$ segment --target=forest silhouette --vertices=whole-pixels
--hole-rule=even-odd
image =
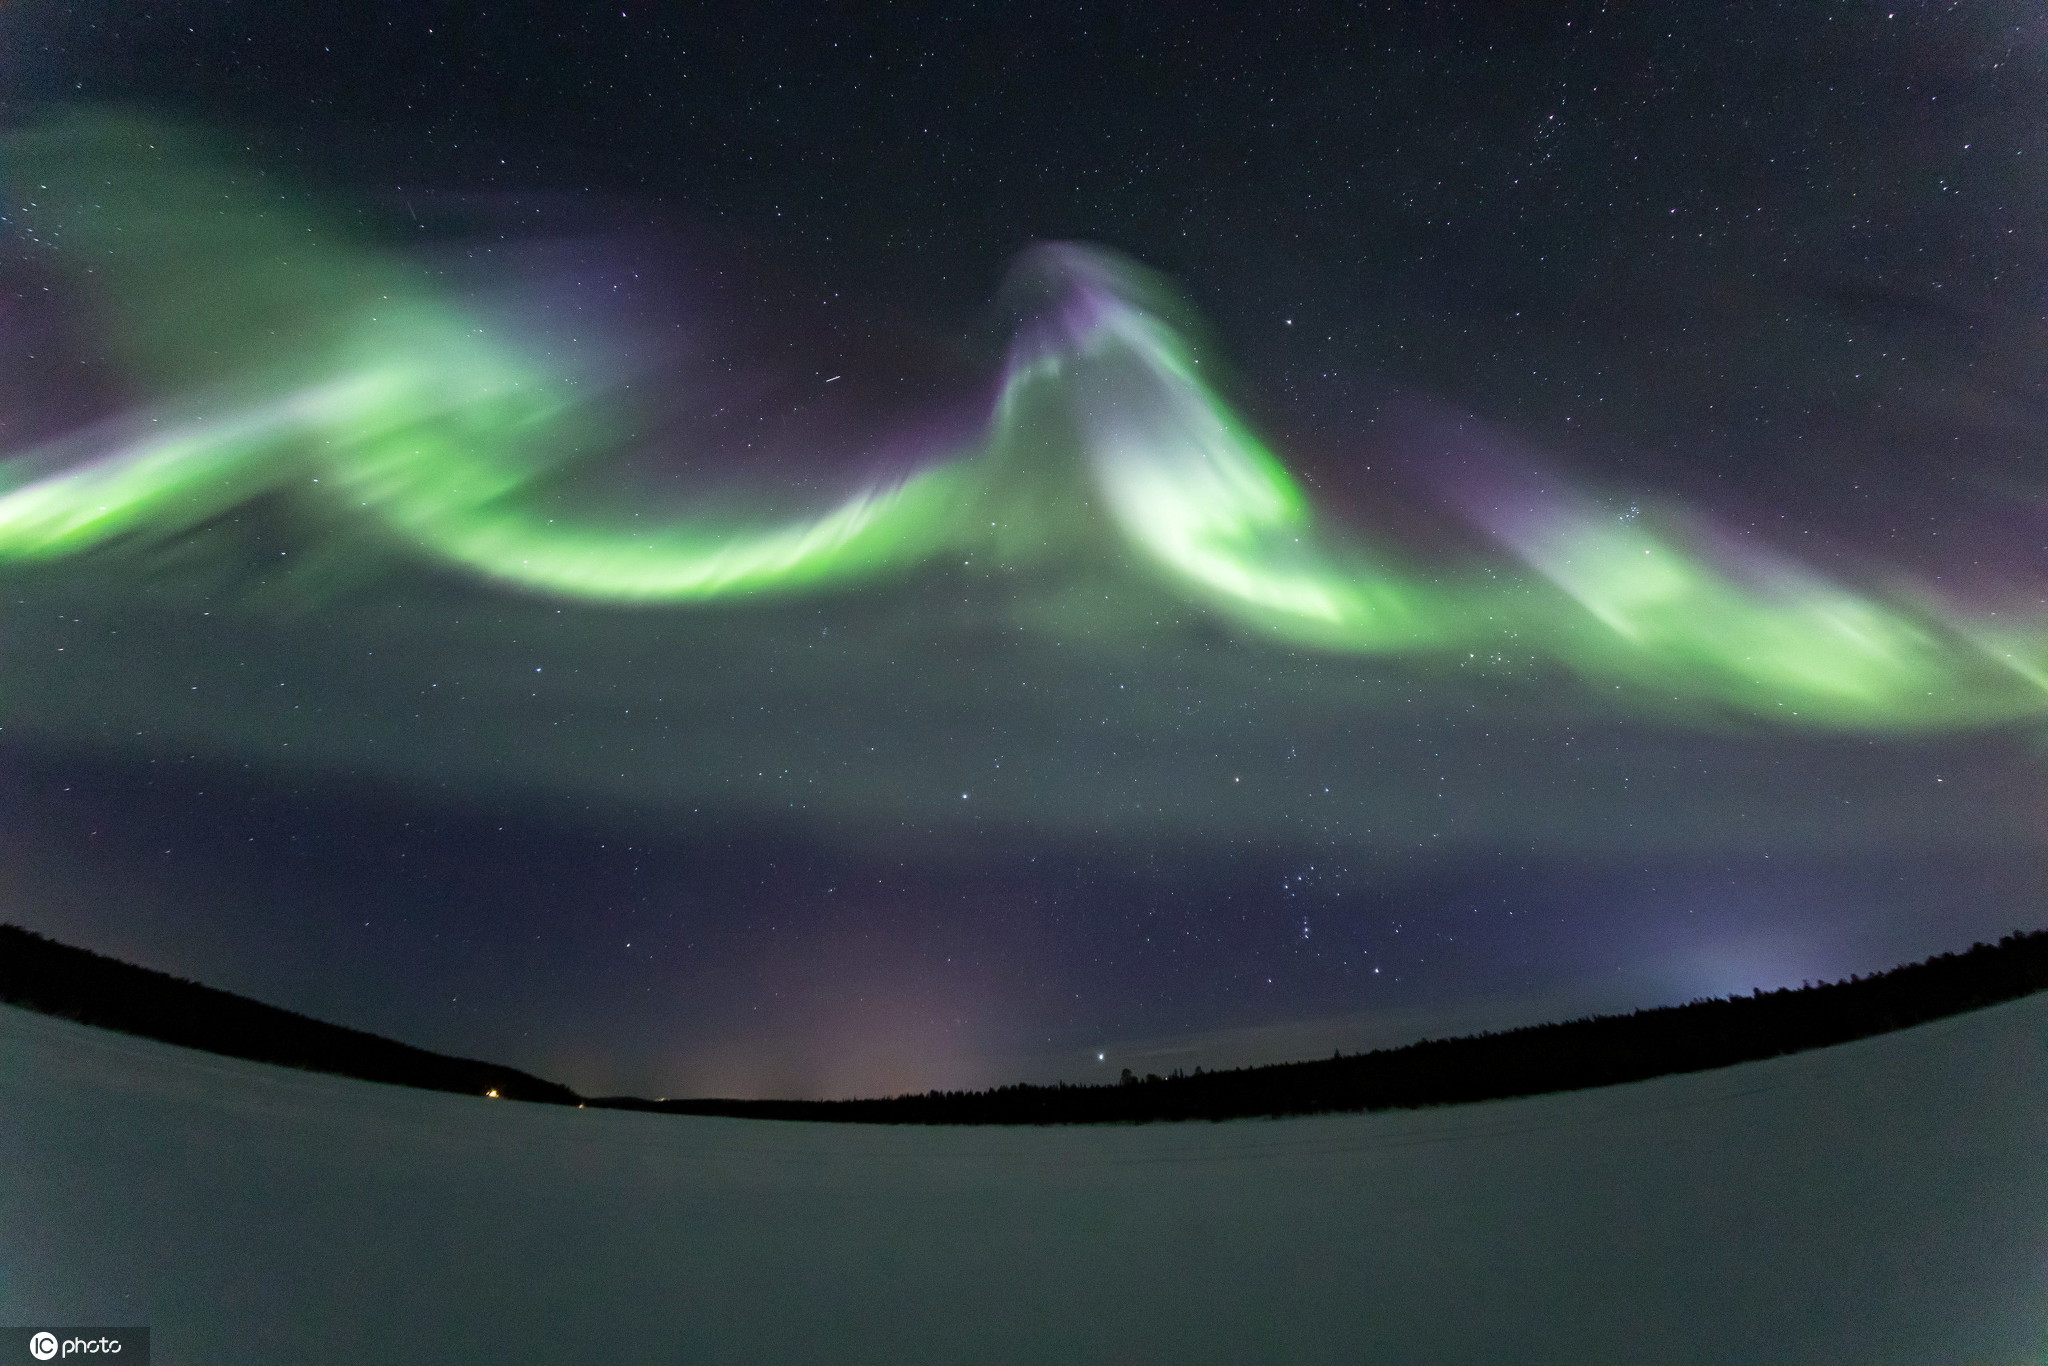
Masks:
[[[590,1098],[517,1069],[444,1055],[323,1021],[54,941],[14,925],[0,925],[0,1001],[85,1023],[229,1056],[386,1083],[499,1098],[650,1112],[799,1121],[942,1125],[1028,1125],[1228,1119],[1429,1107],[1577,1090],[1708,1070],[1852,1041],[2013,1000],[2048,988],[2048,930],[2020,933],[1869,976],[1457,1037],[1310,1061],[1140,1077],[1127,1071],[1113,1084],[1017,1084],[984,1091],[942,1091],[854,1101]]]

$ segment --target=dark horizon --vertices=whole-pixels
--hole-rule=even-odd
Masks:
[[[1589,1016],[1333,1057],[1140,1078],[1125,1068],[1118,1083],[1040,1086],[1019,1082],[979,1092],[935,1091],[865,1099],[803,1100],[588,1096],[501,1065],[446,1057],[361,1031],[319,1021],[0,924],[0,1002],[213,1053],[369,1080],[489,1098],[683,1115],[884,1124],[1048,1124],[1206,1120],[1373,1111],[1537,1096],[1709,1070],[1850,1042],[2048,990],[2048,929],[2024,932],[1862,978],[1649,1008],[1624,1016]]]

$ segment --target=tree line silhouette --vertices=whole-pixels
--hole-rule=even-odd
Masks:
[[[598,1108],[769,1119],[892,1124],[1058,1124],[1240,1118],[1423,1107],[1568,1091],[1706,1070],[1860,1039],[2048,990],[2048,931],[2018,933],[1871,976],[1477,1034],[1318,1060],[1165,1076],[1124,1073],[1114,1085],[1019,1084],[978,1092],[936,1091],[890,1098],[837,1101],[593,1098],[512,1068],[455,1058],[325,1022],[51,940],[13,925],[0,925],[0,1001],[100,1026],[235,1057],[420,1088]]]
[[[334,1025],[247,998],[54,941],[11,924],[0,924],[0,1001],[89,1024],[234,1057],[418,1088],[574,1105],[582,1100],[571,1089],[505,1066],[441,1055],[366,1032]]]
[[[2018,998],[2048,987],[2048,931],[2035,931],[1844,982],[1781,989],[1445,1039],[1326,1059],[1170,1076],[1123,1074],[1119,1083],[1104,1085],[1014,1085],[981,1092],[933,1092],[881,1100],[822,1101],[644,1100],[608,1097],[589,1104],[671,1113],[876,1123],[951,1124],[1055,1124],[1244,1118],[1425,1107],[1584,1089],[1726,1066],[1859,1039]]]

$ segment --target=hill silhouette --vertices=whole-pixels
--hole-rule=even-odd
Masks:
[[[1861,1039],[2048,990],[2048,930],[2018,933],[1870,976],[1451,1038],[1326,1059],[1188,1074],[1132,1076],[1110,1085],[1020,1084],[979,1092],[938,1091],[887,1098],[839,1101],[593,1098],[511,1068],[437,1053],[322,1021],[51,940],[16,926],[0,924],[0,1001],[99,1026],[230,1056],[400,1085],[485,1096],[658,1113],[851,1123],[1040,1125],[1243,1118],[1426,1107],[1583,1089],[1727,1066]]]
[[[284,1009],[54,941],[16,926],[0,923],[0,1001],[89,1024],[234,1057],[419,1088],[572,1105],[581,1100],[571,1089],[508,1067],[434,1053],[373,1034],[316,1020]]]

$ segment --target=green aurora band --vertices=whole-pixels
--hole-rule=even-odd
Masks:
[[[1506,669],[1546,658],[1650,708],[1680,716],[1735,711],[1807,726],[1865,730],[1955,729],[2028,719],[2048,710],[2048,622],[1965,615],[1921,593],[1859,594],[1790,564],[1723,567],[1675,522],[1666,532],[1558,502],[1483,522],[1533,574],[1499,564],[1427,572],[1319,518],[1301,484],[1219,396],[1148,274],[1099,250],[1042,247],[1031,260],[1055,302],[1021,331],[984,432],[945,459],[792,521],[681,518],[661,528],[563,516],[548,481],[606,444],[602,423],[578,389],[429,293],[417,273],[347,243],[270,182],[168,129],[85,116],[9,138],[0,151],[17,231],[98,300],[119,362],[144,390],[178,396],[120,424],[91,430],[0,463],[0,560],[54,560],[139,537],[172,537],[256,496],[285,494],[374,525],[425,555],[515,589],[601,603],[680,604],[843,583],[951,555],[998,563],[1041,555],[1099,508],[1133,560],[1254,638],[1297,649],[1446,658]],[[1078,450],[1086,484],[1062,484],[1044,453],[1063,440]]]

